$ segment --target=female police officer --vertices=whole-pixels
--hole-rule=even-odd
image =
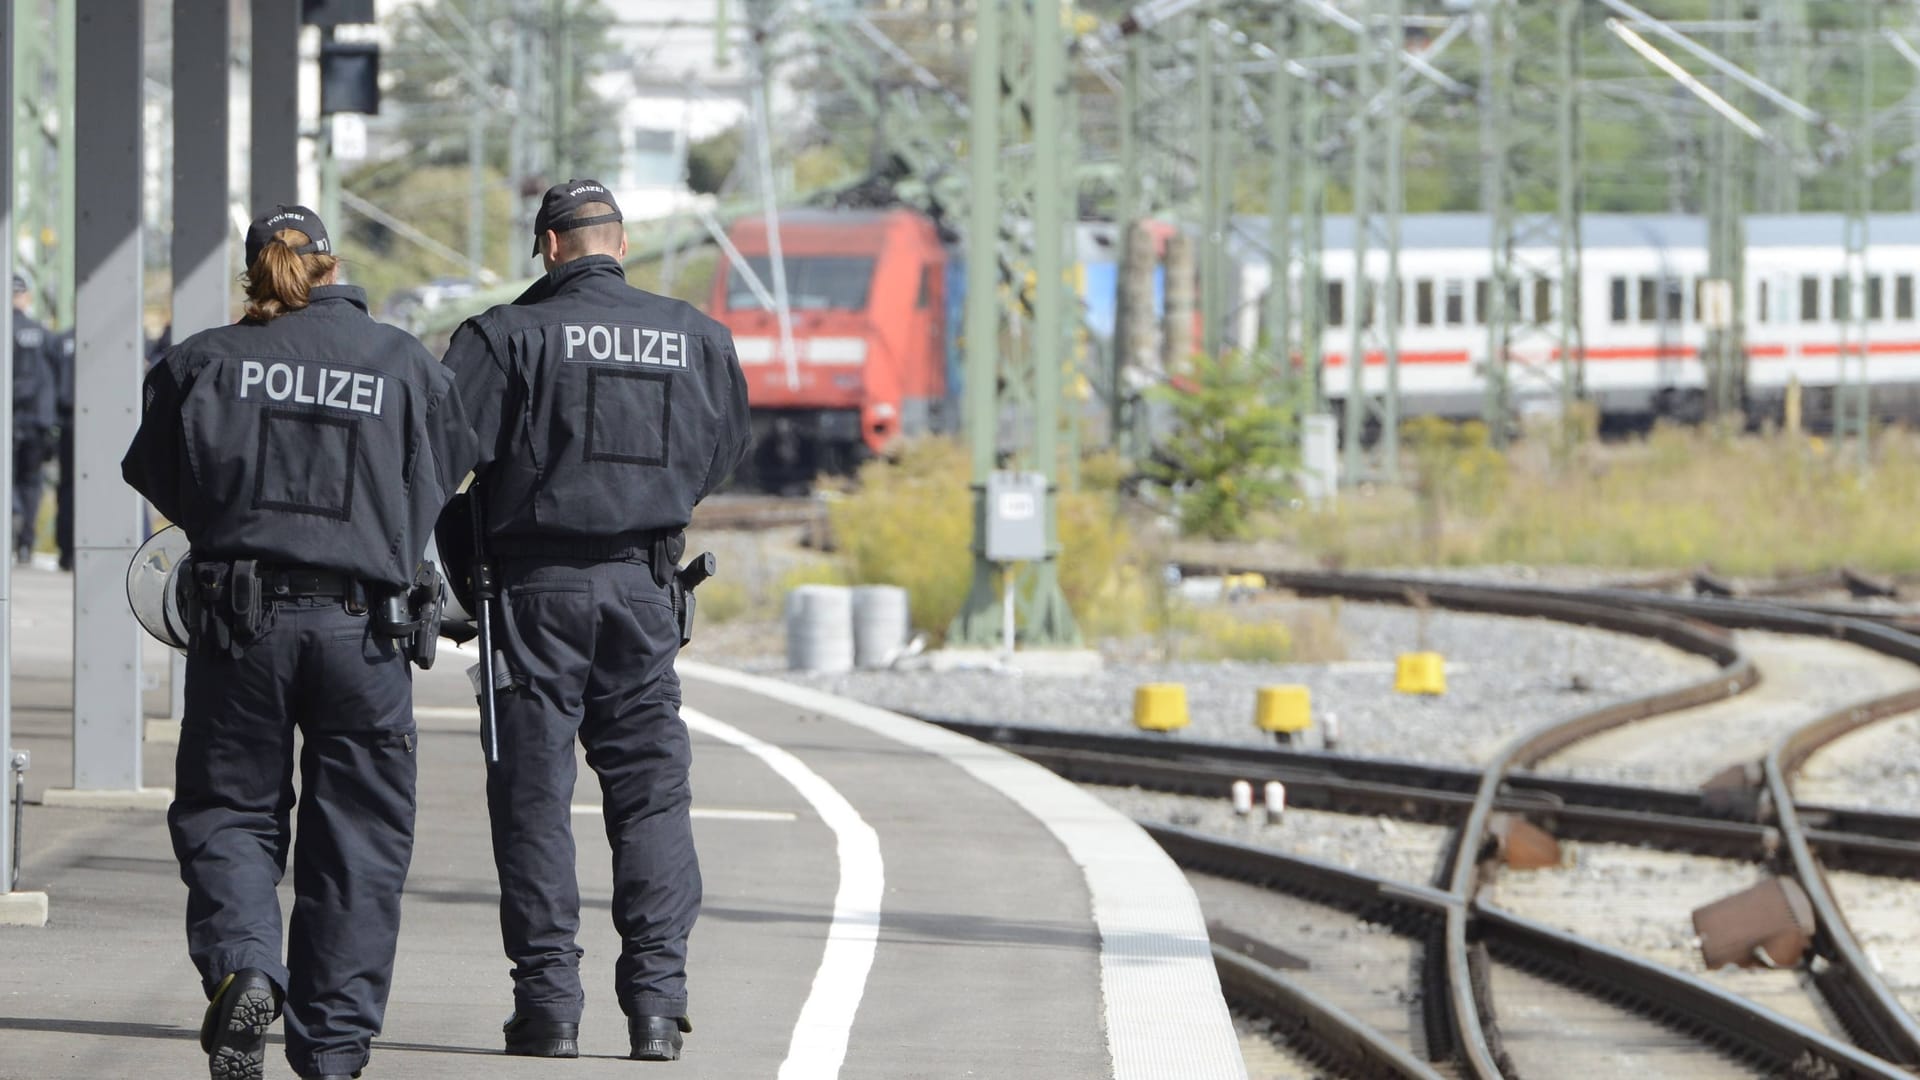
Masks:
[[[255,219],[246,236],[246,318],[197,334],[173,348],[145,379],[143,421],[123,464],[124,478],[185,532],[194,549],[186,600],[192,633],[170,832],[188,897],[187,943],[211,1001],[200,1034],[215,1080],[262,1077],[266,1030],[285,1006],[288,1062],[302,1078],[359,1075],[384,1015],[412,841],[416,773],[410,673],[404,646],[370,610],[412,586],[433,520],[477,458],[477,444],[447,370],[407,333],[370,319],[361,290],[340,284],[324,224],[306,207],[279,206]],[[277,894],[290,842],[294,729],[304,736],[295,901],[284,966]]]

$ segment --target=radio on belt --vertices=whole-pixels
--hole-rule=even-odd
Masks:
[[[986,487],[985,557],[991,562],[1005,563],[1043,560],[1049,555],[1044,515],[1047,493],[1047,480],[1042,473],[999,471],[989,475]]]

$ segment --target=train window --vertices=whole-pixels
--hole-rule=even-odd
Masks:
[[[1800,318],[1803,323],[1819,322],[1820,316],[1820,279],[1814,276],[1802,276],[1800,283]]]
[[[1683,303],[1685,290],[1682,280],[1675,278],[1665,278],[1661,284],[1661,311],[1660,316],[1663,321],[1680,321],[1684,319]]]
[[[1628,322],[1630,318],[1628,282],[1626,278],[1615,276],[1610,279],[1610,318],[1613,323],[1620,324]]]
[[[1444,315],[1446,326],[1462,326],[1465,321],[1465,291],[1462,281],[1450,280],[1445,283]]]
[[[1533,302],[1534,306],[1533,321],[1539,324],[1546,324],[1552,320],[1552,283],[1545,277],[1536,277],[1533,282]]]
[[[1868,277],[1866,281],[1867,291],[1867,318],[1876,321],[1884,320],[1883,290],[1884,280],[1882,275],[1873,275]]]
[[[1434,291],[1434,281],[1422,279],[1415,282],[1415,321],[1418,326],[1426,327],[1434,325],[1435,318]]]
[[[1911,321],[1915,318],[1914,287],[1914,274],[1901,274],[1895,276],[1894,305],[1894,319],[1902,321]]]
[[[1848,278],[1844,275],[1835,275],[1832,279],[1832,303],[1831,308],[1832,320],[1836,322],[1844,322],[1851,318],[1851,294]]]
[[[1325,325],[1335,327],[1345,325],[1344,281],[1332,280],[1326,283],[1326,300]]]
[[[865,309],[875,266],[875,258],[852,256],[787,256],[783,260],[790,307],[795,310],[830,310],[859,311]],[[762,306],[742,274],[730,273],[727,305],[730,310],[759,310]],[[746,261],[757,277],[771,289],[771,261],[766,255],[749,255]]]
[[[1638,302],[1639,322],[1650,323],[1657,321],[1659,316],[1659,306],[1658,301],[1659,281],[1651,277],[1640,277],[1638,281]]]
[[[1486,325],[1491,320],[1490,301],[1490,284],[1488,279],[1482,278],[1476,280],[1474,289],[1476,318],[1477,324]]]

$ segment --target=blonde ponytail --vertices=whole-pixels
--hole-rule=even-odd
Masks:
[[[254,321],[267,322],[287,313],[307,307],[311,288],[327,281],[338,265],[338,259],[330,254],[319,253],[302,255],[296,249],[310,243],[309,235],[296,229],[282,229],[261,250],[244,277],[247,296],[246,317]]]

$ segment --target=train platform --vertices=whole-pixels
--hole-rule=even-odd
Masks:
[[[1197,901],[1179,872],[1137,828],[1092,796],[1017,758],[923,724],[795,686],[683,661],[687,719],[695,740],[695,825],[705,880],[705,907],[690,947],[691,1033],[681,1062],[657,1067],[626,1061],[626,1029],[610,990],[617,941],[608,914],[611,886],[596,783],[583,761],[575,808],[587,1001],[579,1062],[538,1063],[501,1056],[499,1027],[510,1008],[508,965],[500,950],[476,717],[460,654],[444,652],[439,666],[416,679],[421,761],[418,834],[389,1014],[367,1077],[625,1076],[664,1068],[677,1077],[1244,1078],[1234,1027],[1221,1000]],[[45,791],[67,784],[70,729],[68,578],[48,570],[16,571],[15,744],[32,751],[21,887],[50,895],[46,927],[0,927],[0,1080],[205,1075],[195,1035],[204,1002],[183,946],[183,895],[161,811],[42,804]],[[158,723],[144,748],[147,785],[165,788],[173,773],[167,724]],[[267,1076],[291,1077],[274,1036]],[[164,685],[147,694],[150,712],[165,712]],[[164,676],[167,654],[149,650],[149,671]]]

